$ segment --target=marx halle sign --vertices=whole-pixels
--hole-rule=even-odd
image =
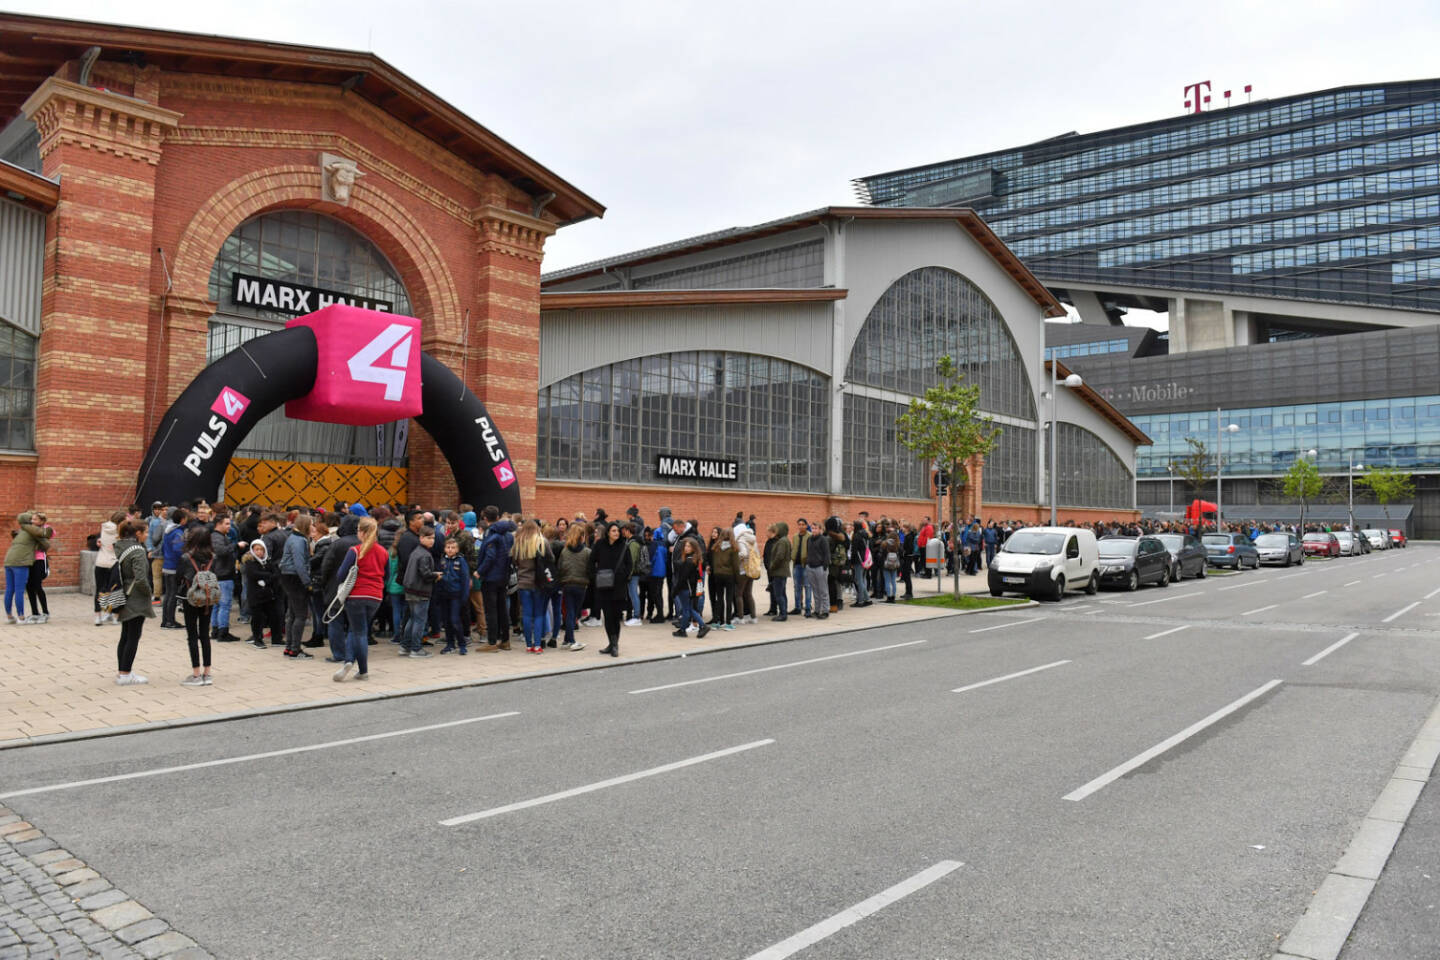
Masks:
[[[657,459],[657,477],[664,479],[695,479],[734,482],[738,481],[738,461],[721,460],[684,456],[660,455]]]

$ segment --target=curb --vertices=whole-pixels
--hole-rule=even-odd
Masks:
[[[822,633],[752,640],[702,649],[660,653],[636,658],[545,669],[503,676],[462,680],[363,695],[340,700],[309,701],[221,713],[81,731],[76,731],[0,741],[0,751],[69,742],[75,742],[244,719],[381,701],[549,677],[564,676],[579,672],[622,668],[628,666],[825,637],[840,636],[907,624],[1008,610],[1022,610],[1043,604],[1030,599],[1026,602],[973,610],[949,610],[938,607],[927,608],[936,612],[930,616],[898,623],[881,623]]]
[[[1340,955],[1371,894],[1440,755],[1440,701],[1436,704],[1337,863],[1325,877],[1304,914],[1274,954],[1274,960],[1333,960]]]

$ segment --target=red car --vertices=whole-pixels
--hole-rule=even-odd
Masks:
[[[1302,548],[1305,555],[1310,556],[1339,557],[1341,553],[1339,541],[1333,533],[1307,533],[1302,540]]]
[[[1389,529],[1388,534],[1391,541],[1392,547],[1398,547],[1402,548],[1407,546],[1408,542],[1402,530],[1396,529]]]

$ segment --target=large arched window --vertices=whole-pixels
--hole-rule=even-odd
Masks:
[[[1068,507],[1134,509],[1134,475],[1117,455],[1095,433],[1063,420],[1059,425],[1060,445],[1056,467],[1058,505]],[[1050,463],[1047,431],[1046,463]]]
[[[872,308],[852,349],[846,375],[849,382],[917,396],[937,381],[936,364],[941,356],[951,355],[965,376],[967,384],[981,386],[980,409],[1034,421],[1036,415],[1032,390],[1019,352],[998,310],[978,287],[953,270],[931,266],[912,271],[893,283]]]
[[[210,363],[238,348],[241,344],[282,327],[291,314],[233,302],[232,281],[236,273],[318,288],[358,298],[388,302],[396,314],[413,315],[410,300],[397,271],[372,242],[343,222],[308,211],[279,211],[254,217],[242,224],[226,239],[211,271],[209,295],[219,306],[209,326],[206,363]],[[241,457],[392,466],[403,466],[407,427],[402,423],[376,428],[291,420],[279,410],[262,419],[245,439],[238,452]]]
[[[738,482],[695,480],[686,483],[758,489],[824,492],[827,457],[829,379],[808,368],[766,356],[708,351],[657,354],[594,368],[540,389],[538,476],[550,479],[579,479],[606,482],[660,482],[655,469],[660,455],[695,456],[738,461]]]

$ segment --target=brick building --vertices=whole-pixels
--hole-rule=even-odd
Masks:
[[[229,275],[238,272],[312,286],[351,298],[380,299],[423,320],[423,348],[462,376],[507,433],[526,503],[533,503],[540,263],[545,239],[559,227],[604,213],[597,202],[372,54],[211,37],[7,14],[0,25],[0,362],[0,511],[6,524],[29,506],[44,509],[60,536],[51,574],[59,583],[74,582],[78,549],[108,513],[134,496],[137,469],[164,411],[210,359],[284,323],[285,312],[235,302]],[[399,490],[420,501],[447,503],[455,497],[450,471],[430,439],[397,423],[377,430],[288,421],[278,411],[249,436],[226,481],[229,488],[256,490],[270,503],[293,496],[389,499]],[[337,162],[357,175],[347,197],[338,196],[326,167]]]

